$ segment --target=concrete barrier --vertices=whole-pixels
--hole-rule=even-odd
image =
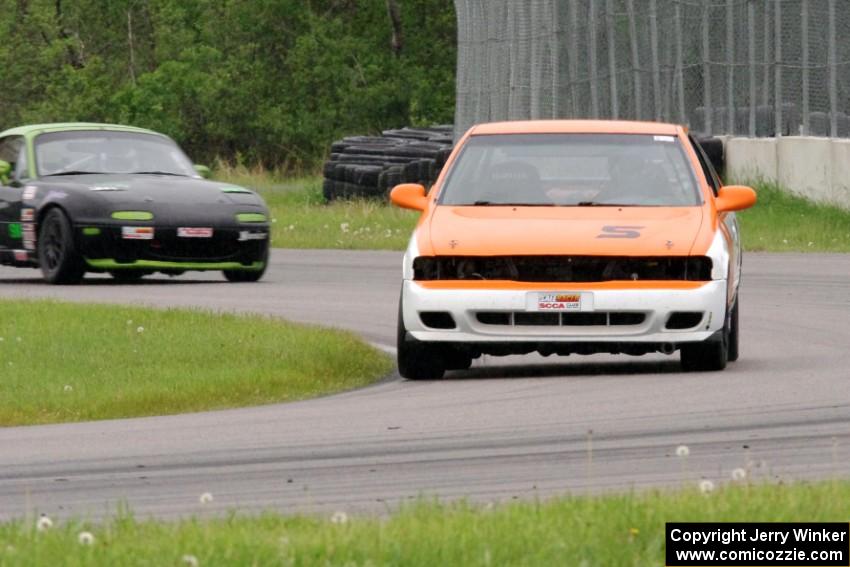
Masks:
[[[726,176],[730,182],[772,182],[789,191],[817,202],[833,204],[850,210],[850,140],[813,137],[795,137],[774,138],[729,138],[725,144]]]

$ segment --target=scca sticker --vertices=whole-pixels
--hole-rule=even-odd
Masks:
[[[602,232],[595,238],[618,238],[635,239],[640,237],[641,235],[640,231],[646,227],[640,226],[619,226],[607,225],[602,227]]]

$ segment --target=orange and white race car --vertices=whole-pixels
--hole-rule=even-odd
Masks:
[[[754,205],[757,194],[747,186],[723,186],[699,145],[679,125],[620,121],[529,121],[483,124],[471,128],[457,145],[429,194],[422,185],[406,184],[393,188],[390,199],[400,207],[423,211],[404,257],[398,328],[398,364],[401,375],[410,379],[437,379],[447,370],[468,368],[479,355],[624,353],[634,355],[680,352],[685,370],[720,370],[739,357],[738,321],[741,256],[738,224],[734,212]]]

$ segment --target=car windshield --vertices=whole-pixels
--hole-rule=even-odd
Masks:
[[[440,204],[460,206],[467,205],[490,206],[508,205],[527,206],[693,206],[701,202],[694,174],[677,137],[654,135],[592,134],[551,134],[511,135],[482,135],[469,138],[448,176],[440,198]]]
[[[67,131],[41,134],[35,140],[35,154],[39,176],[106,173],[156,173],[186,176],[198,176],[191,161],[173,141],[163,136],[144,133],[101,130],[85,131]]]

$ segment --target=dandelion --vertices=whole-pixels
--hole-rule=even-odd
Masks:
[[[45,532],[49,530],[53,526],[53,522],[47,515],[42,515],[37,521],[36,525],[37,531],[41,532]]]
[[[185,565],[191,567],[198,567],[199,563],[197,558],[193,555],[189,554],[182,555],[181,562]]]
[[[715,484],[711,480],[705,479],[700,481],[698,486],[701,493],[706,494],[713,492],[715,489]]]
[[[136,332],[140,334],[144,332],[144,330],[145,330],[143,326],[139,326],[138,328],[137,326]]]
[[[332,516],[330,521],[334,524],[344,524],[348,522],[348,517],[346,513],[341,511],[336,511]]]
[[[783,244],[788,244],[788,240],[786,239],[784,239],[782,240]]]
[[[200,495],[199,500],[199,501],[202,505],[211,503],[213,500],[213,495],[209,492],[205,492]]]
[[[681,445],[677,447],[676,452],[676,456],[681,458],[688,457],[689,455],[689,447],[685,445]]]
[[[814,244],[814,242],[810,242],[812,241],[808,242],[808,247],[812,247]]]
[[[65,385],[63,388],[64,392],[71,392],[73,391],[73,387],[70,385]]]
[[[732,470],[731,473],[732,479],[735,481],[742,481],[747,478],[747,473],[746,469],[738,467]]]
[[[132,326],[133,322],[133,320],[129,319],[126,322],[127,326]]]
[[[350,227],[349,223],[345,222],[340,224],[340,230],[344,233],[345,233],[349,232],[350,228]]]
[[[94,541],[94,537],[92,533],[87,531],[83,531],[78,534],[78,541],[81,545],[88,546],[93,545]]]
[[[639,535],[640,531],[639,529],[635,527],[631,527],[629,530],[629,532],[630,536],[634,537],[638,535]]]
[[[290,224],[288,228],[288,230],[292,231],[295,230],[295,225]]]

